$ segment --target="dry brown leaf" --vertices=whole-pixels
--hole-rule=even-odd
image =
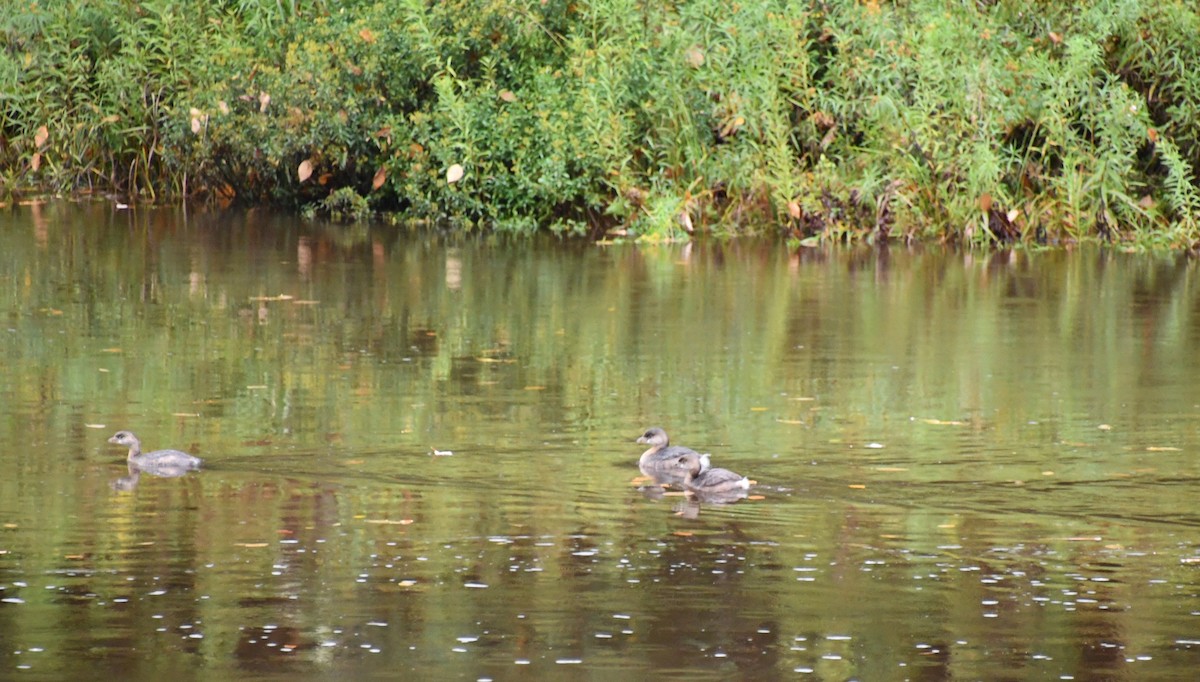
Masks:
[[[747,496],[748,501],[749,500],[761,500],[765,499],[765,496],[761,495],[751,495]]]
[[[368,28],[364,28],[358,34],[361,39],[365,42],[369,44],[374,43],[376,39],[374,35]]]
[[[48,141],[48,130],[47,126],[43,125],[37,129],[35,136],[35,147],[41,147]]]
[[[378,190],[386,182],[387,174],[386,168],[381,166],[374,175],[372,183],[372,190]]]
[[[260,105],[260,113],[265,113],[266,110],[271,100],[271,96],[265,92],[261,92],[258,98]]]
[[[848,487],[852,489],[863,489],[867,488],[865,484],[849,484]]]
[[[312,174],[313,170],[313,164],[310,159],[306,159],[300,163],[297,172],[298,178],[301,183],[307,181]]]
[[[191,129],[194,134],[199,134],[201,130],[201,123],[199,118],[193,117],[190,125]]]
[[[40,168],[41,158],[41,152],[35,152],[31,158],[31,170],[36,171]]]
[[[698,68],[702,66],[705,60],[704,50],[699,45],[694,45],[686,50],[684,56],[686,63],[693,68]]]
[[[465,172],[463,166],[457,163],[451,165],[446,171],[446,180],[448,184],[453,184],[461,180]]]

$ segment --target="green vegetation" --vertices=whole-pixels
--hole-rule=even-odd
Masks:
[[[450,219],[467,228],[580,233],[618,227],[646,239],[671,239],[696,229],[739,233],[777,224],[797,238],[1058,242],[1092,237],[1183,247],[1200,240],[1200,39],[1200,9],[1183,0],[1096,0],[1080,3],[800,2],[733,4],[714,0],[668,3],[609,0],[378,1],[163,0],[133,4],[124,0],[19,1],[0,7],[0,183],[5,193],[107,191],[143,201],[179,197],[275,203],[353,217],[380,211],[403,218]]]

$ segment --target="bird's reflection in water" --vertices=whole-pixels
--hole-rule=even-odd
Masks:
[[[154,465],[138,465],[128,461],[127,466],[127,475],[116,478],[109,484],[114,491],[127,492],[133,491],[139,485],[140,479],[143,474],[153,477],[166,478],[175,478],[183,476],[194,469],[188,466],[164,464]]]

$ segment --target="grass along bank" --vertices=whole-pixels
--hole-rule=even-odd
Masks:
[[[645,239],[679,239],[696,230],[732,233],[779,229],[799,239],[932,239],[970,243],[1023,241],[1056,243],[1091,238],[1190,248],[1200,237],[1200,71],[1200,11],[1178,0],[1067,3],[795,2],[737,4],[707,0],[666,4],[629,0],[448,2],[333,0],[307,2],[66,0],[50,3],[23,0],[0,7],[0,191],[10,198],[29,193],[112,192],[133,201],[198,200],[265,202],[358,218],[374,215],[454,221],[463,228],[600,234],[614,229]]]

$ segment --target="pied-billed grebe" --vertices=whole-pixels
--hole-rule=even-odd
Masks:
[[[127,459],[129,464],[144,470],[151,469],[165,470],[172,469],[198,469],[202,463],[201,459],[182,451],[169,449],[142,453],[140,440],[130,431],[119,431],[108,439],[109,443],[117,444],[129,448]]]
[[[694,456],[685,456],[680,458],[679,465],[687,470],[684,481],[684,488],[703,497],[731,498],[744,496],[752,483],[749,479],[727,469],[712,467],[709,454]]]
[[[662,428],[653,427],[646,430],[643,435],[638,438],[636,442],[652,446],[639,457],[639,468],[648,475],[655,473],[671,473],[679,471],[679,461],[681,457],[690,455],[698,457],[698,453],[689,448],[681,446],[670,446],[668,435]]]

